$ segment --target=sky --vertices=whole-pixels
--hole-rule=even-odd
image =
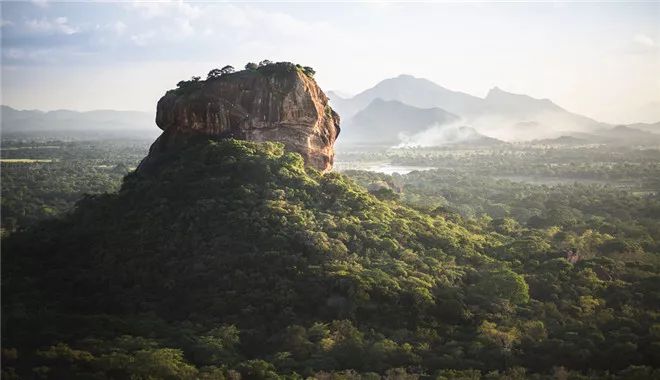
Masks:
[[[660,2],[510,2],[480,3],[378,2],[201,2],[167,1],[61,2],[39,0],[1,3],[2,103],[20,109],[72,109],[77,110],[110,109],[155,111],[156,101],[180,80],[204,75],[212,68],[229,64],[239,68],[248,62],[289,61],[314,67],[321,88],[354,95],[384,79],[404,74],[427,78],[445,87],[483,97],[493,87],[538,98],[549,98],[566,109],[608,122],[634,122],[639,109],[660,106]]]

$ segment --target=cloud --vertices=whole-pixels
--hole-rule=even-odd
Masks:
[[[299,18],[272,8],[266,9],[250,5],[241,5],[222,3],[191,4],[181,1],[144,2],[136,2],[124,8],[129,14],[140,19],[132,28],[130,39],[134,46],[147,46],[166,49],[172,51],[173,43],[184,44],[177,47],[193,54],[207,51],[206,47],[211,43],[218,44],[231,44],[233,51],[245,50],[248,45],[264,54],[272,54],[271,51],[280,52],[276,47],[286,41],[287,46],[301,45],[312,46],[320,39],[330,39],[338,41],[349,41],[349,37],[326,22]]]
[[[16,61],[24,62],[41,63],[52,63],[52,59],[53,49],[34,49],[12,48],[2,50],[3,61],[10,63]]]
[[[134,1],[131,8],[138,11],[141,16],[146,19],[152,19],[163,15],[165,10],[163,6],[163,3],[159,2],[146,2]]]
[[[652,38],[645,34],[639,33],[640,34],[636,34],[633,38],[633,42],[640,45],[647,47],[655,47],[656,43]]]
[[[145,46],[149,44],[155,37],[156,36],[156,32],[152,30],[153,31],[148,31],[143,33],[132,35],[130,38],[133,43],[138,46]]]
[[[149,31],[131,36],[131,40],[138,46],[144,46],[148,44],[156,44],[160,40],[164,42],[181,40],[196,34],[196,26],[201,24],[195,20],[204,14],[199,6],[192,5],[181,0],[175,1],[169,1],[147,2],[136,1],[126,10],[137,12],[138,16],[143,19],[145,24],[149,29]],[[204,30],[209,30],[206,26]],[[202,33],[203,36],[208,33]]]
[[[31,0],[32,3],[37,6],[41,8],[45,8],[48,7],[48,0]]]
[[[15,23],[9,20],[5,20],[3,19],[1,20],[0,21],[0,27],[4,27],[13,26],[14,24]]]
[[[58,17],[53,19],[49,19],[45,18],[28,20],[24,23],[29,32],[43,34],[54,34],[71,35],[79,32],[80,28],[70,25],[66,17]]]
[[[194,19],[198,17],[202,14],[201,9],[197,6],[192,5],[181,0],[174,1],[172,0],[167,0],[165,1],[146,2],[138,1],[134,1],[131,8],[138,11],[141,16],[146,19],[153,19],[163,17],[171,17],[176,16],[183,17],[187,19]]]
[[[194,34],[195,30],[192,25],[190,20],[185,18],[178,18],[175,23],[176,23],[179,38],[180,37],[186,37]]]
[[[111,26],[111,27],[114,32],[118,35],[122,35],[125,31],[127,27],[127,25],[123,22],[120,20],[116,22]]]

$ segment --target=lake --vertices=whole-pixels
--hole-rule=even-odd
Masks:
[[[343,161],[339,161],[334,164],[334,169],[338,171],[353,170],[362,170],[376,172],[391,175],[395,173],[403,175],[415,171],[423,171],[436,169],[436,167],[424,166],[417,166],[395,165],[389,162],[377,162]]]

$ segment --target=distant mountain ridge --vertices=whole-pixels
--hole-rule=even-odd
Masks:
[[[610,129],[598,131],[594,133],[577,133],[573,136],[594,143],[598,143],[612,145],[630,145],[643,146],[660,145],[660,134],[650,132],[621,125]]]
[[[660,134],[660,122],[655,122],[657,123],[638,123],[630,124],[626,125],[627,127],[636,129],[657,134]]]
[[[464,125],[472,127],[481,134],[508,141],[554,138],[575,132],[586,133],[602,129],[610,129],[611,125],[597,121],[591,118],[570,112],[548,99],[539,99],[526,95],[507,92],[497,87],[491,89],[485,97],[481,98],[458,91],[449,90],[429,80],[408,75],[401,75],[394,78],[385,79],[374,86],[350,98],[343,98],[332,92],[329,93],[331,103],[344,120],[350,120],[345,130],[346,136],[351,134],[351,125],[356,128],[363,127],[355,117],[363,111],[373,112],[368,107],[375,100],[395,101],[421,109],[439,109],[457,116]],[[400,124],[400,130],[410,129],[404,124]],[[392,128],[391,123],[386,128],[389,132]],[[376,115],[369,119],[378,119]]]
[[[465,144],[470,145],[497,145],[504,142],[484,135],[478,132],[473,128],[463,125],[460,117],[437,107],[429,108],[418,108],[396,100],[384,100],[377,97],[365,108],[344,123],[342,139],[338,140],[338,146],[369,146],[380,145],[413,147],[414,146],[435,146]]]
[[[413,135],[426,129],[431,125],[438,125],[457,122],[459,117],[440,108],[420,108],[409,105],[396,100],[384,100],[380,98],[376,98],[345,123],[346,136],[343,142],[358,142],[364,144],[396,144],[400,142],[402,135]]]
[[[154,137],[159,131],[155,125],[154,114],[148,112],[134,111],[98,110],[81,112],[68,110],[42,111],[36,110],[19,110],[2,104],[0,109],[1,115],[1,129],[3,133],[15,134],[38,133],[48,135],[56,135],[65,133],[76,134],[102,134],[106,136],[129,137]]]
[[[350,118],[374,100],[378,98],[385,100],[396,100],[409,105],[420,108],[441,108],[448,112],[460,115],[477,108],[482,99],[465,93],[450,90],[436,84],[429,80],[404,74],[397,77],[383,80],[373,87],[362,92],[349,99],[339,97],[333,92],[329,93],[330,100],[343,118]]]

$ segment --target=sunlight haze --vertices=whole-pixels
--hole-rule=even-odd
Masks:
[[[538,98],[548,98],[568,110],[610,123],[646,121],[642,111],[660,102],[660,6],[658,2],[622,3],[411,3],[265,3],[251,2],[212,4],[207,2],[91,3],[2,2],[2,103],[20,109],[114,109],[152,111],[158,98],[182,78],[205,74],[209,68],[230,64],[240,69],[247,61],[288,60],[311,66],[318,71],[317,81],[324,89],[356,94],[387,78],[408,74],[428,79],[444,87],[482,97],[493,87]]]

